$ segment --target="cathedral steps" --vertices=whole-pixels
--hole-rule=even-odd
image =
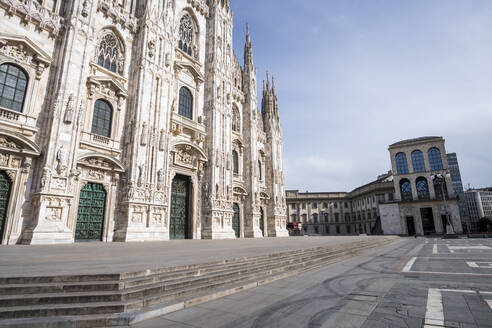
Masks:
[[[87,276],[12,278],[0,280],[0,291],[7,291],[8,294],[0,293],[0,327],[96,327],[125,325],[205,302],[226,295],[330,264],[355,255],[367,249],[381,246],[392,242],[396,239],[370,240],[337,247],[308,249],[218,262],[111,275],[99,275]],[[101,276],[102,280],[98,281],[96,276]]]

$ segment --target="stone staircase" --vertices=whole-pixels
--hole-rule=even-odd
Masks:
[[[22,277],[0,278],[0,327],[41,327],[78,327],[100,327],[125,326],[199,304],[234,293],[328,265],[359,254],[365,250],[393,243],[397,238],[377,239],[368,239],[362,242],[341,245],[337,247],[321,247],[208,263],[172,267],[128,273],[61,276]]]

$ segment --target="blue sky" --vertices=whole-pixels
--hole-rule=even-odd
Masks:
[[[258,68],[258,81],[262,80],[266,70],[275,75],[284,137],[284,165],[287,181],[287,188],[314,191],[347,191],[369,182],[390,169],[388,145],[399,140],[428,135],[436,135],[445,137],[447,152],[457,152],[464,184],[476,187],[492,186],[492,1],[488,0],[231,0],[234,13],[234,44],[236,52],[242,64],[246,20],[250,23],[255,64]]]

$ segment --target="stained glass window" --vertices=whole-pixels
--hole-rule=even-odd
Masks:
[[[119,61],[120,57],[120,52],[117,38],[111,33],[107,33],[109,34],[104,35],[99,45],[98,54],[98,65],[99,65],[113,72],[122,72]]]
[[[107,101],[100,99],[96,101],[94,108],[92,124],[92,128],[91,133],[99,135],[106,137],[110,137],[111,133],[112,115],[112,109],[110,105]]]
[[[15,111],[22,112],[28,80],[27,75],[18,66],[11,64],[2,64],[0,67],[0,106]]]
[[[179,94],[179,115],[183,116],[189,119],[193,119],[193,97],[189,89],[185,87],[181,87]]]
[[[180,21],[179,34],[179,45],[178,43],[179,48],[192,57],[193,53],[193,44],[194,28],[193,23],[189,15],[187,14],[182,17]]]

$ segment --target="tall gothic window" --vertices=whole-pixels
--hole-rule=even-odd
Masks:
[[[120,52],[119,41],[112,33],[107,33],[109,34],[104,35],[100,42],[98,50],[98,65],[103,67],[113,72],[117,73],[121,73],[123,70],[121,59],[122,55]]]
[[[423,177],[420,177],[416,179],[416,187],[419,200],[420,199],[428,199],[429,197],[429,189],[427,179]]]
[[[396,162],[397,173],[400,174],[407,174],[409,173],[407,159],[405,153],[398,153],[395,158]]]
[[[91,133],[99,135],[109,138],[111,136],[112,114],[113,111],[110,104],[106,100],[98,99],[95,103],[92,124],[92,128]]]
[[[0,67],[0,106],[18,112],[22,112],[23,108],[26,90],[27,88],[28,78],[22,69],[15,65],[11,64],[2,64]]]
[[[179,112],[178,110],[179,115],[183,116],[189,119],[193,119],[193,97],[190,90],[189,89],[185,87],[181,87],[179,94]]]
[[[239,111],[234,105],[233,107],[232,125],[232,130],[236,132],[240,132],[241,127],[240,126],[240,116]]]
[[[411,153],[411,154],[414,172],[425,172],[425,164],[423,154],[420,150],[416,150]]]
[[[437,170],[442,170],[443,168],[441,153],[439,149],[435,147],[429,149],[428,154],[430,166],[430,168],[432,171]]]
[[[402,179],[400,182],[400,188],[401,196],[402,200],[412,200],[413,198],[412,194],[412,190],[410,181],[406,179]]]
[[[262,180],[263,180],[262,164],[260,160],[258,160],[259,177],[260,182]]]
[[[233,172],[236,174],[240,173],[239,172],[239,161],[238,154],[236,150],[234,150],[232,151],[233,159]]]
[[[179,41],[178,45],[180,49],[186,53],[191,56],[193,55],[193,46],[194,28],[193,23],[189,15],[185,14],[180,20],[179,35]]]

